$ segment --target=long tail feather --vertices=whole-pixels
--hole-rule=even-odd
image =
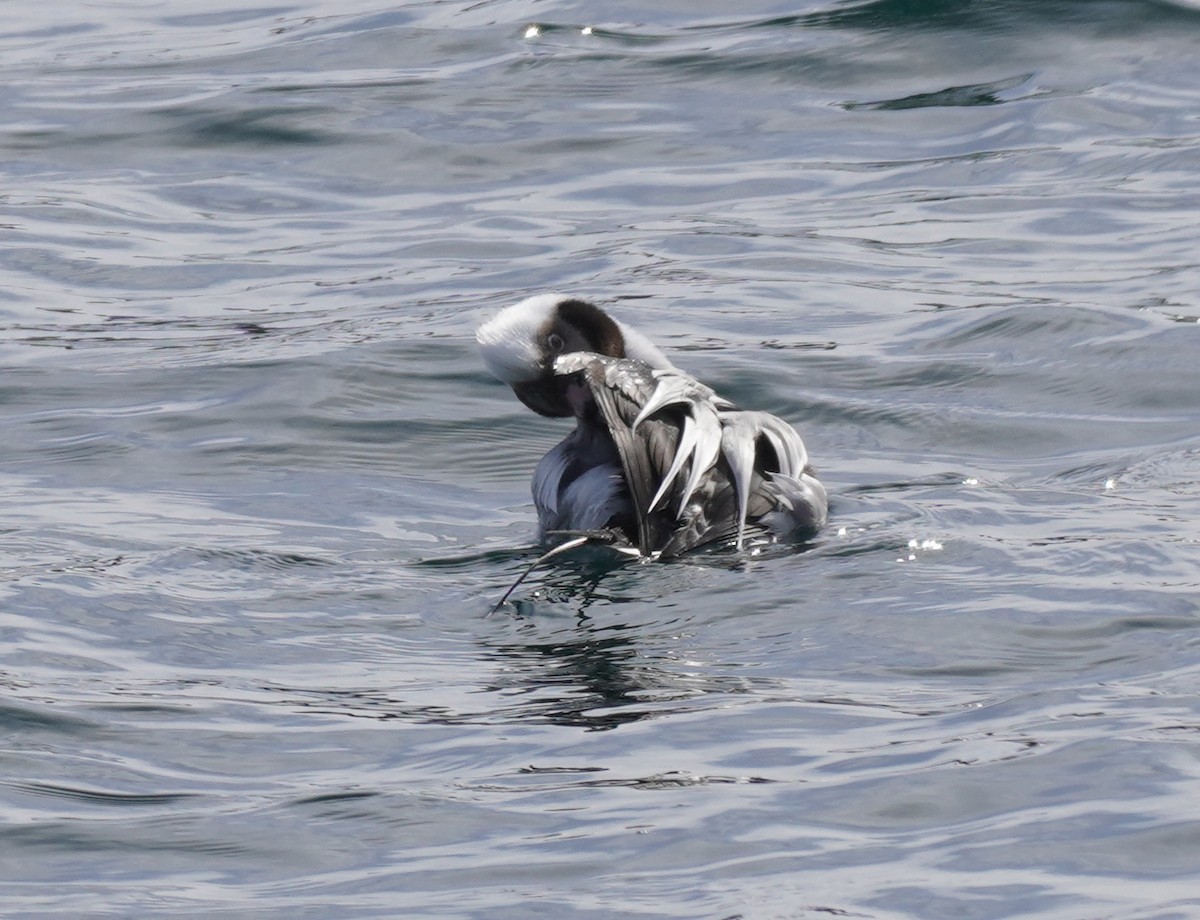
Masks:
[[[622,554],[637,556],[642,555],[632,548],[614,545],[617,536],[606,532],[582,534],[552,548],[540,556],[523,571],[485,616],[489,617],[502,607],[515,590],[524,582],[533,571],[550,559],[586,544],[591,543],[608,546]]]

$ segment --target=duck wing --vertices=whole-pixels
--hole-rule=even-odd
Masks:
[[[817,529],[825,522],[825,491],[811,473],[804,443],[793,427],[770,413],[741,410],[692,377],[676,369],[655,369],[641,361],[581,352],[560,356],[555,363],[555,374],[574,377],[586,388],[596,408],[595,419],[580,418],[580,425],[603,425],[616,448],[631,499],[638,549],[645,555],[677,555],[714,542],[733,541],[740,550],[748,533],[789,536],[803,529]]]
[[[589,392],[599,417],[590,424],[603,424],[616,447],[631,498],[639,551],[650,556],[661,551],[669,540],[689,502],[698,495],[705,473],[712,469],[719,456],[721,439],[716,407],[728,405],[709,389],[682,371],[652,368],[644,362],[583,352],[559,356],[554,367],[557,375],[573,375]]]

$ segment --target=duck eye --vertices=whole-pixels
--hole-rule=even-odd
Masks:
[[[550,349],[555,352],[558,352],[562,350],[565,344],[563,338],[559,334],[551,332],[547,338],[547,343]]]

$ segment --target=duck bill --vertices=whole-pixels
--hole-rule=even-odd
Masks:
[[[566,417],[575,414],[566,396],[561,379],[552,375],[529,382],[513,384],[512,389],[521,402],[536,413],[551,417]]]

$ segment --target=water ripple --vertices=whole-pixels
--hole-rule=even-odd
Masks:
[[[1194,892],[1198,490],[1195,52],[1198,13],[1193,2],[805,3],[790,9],[666,3],[636,10],[521,2],[251,6],[229,2],[51,8],[19,0],[0,39],[3,289],[0,571],[7,908],[18,914],[150,913],[374,917],[907,915],[1182,916],[1200,909]],[[529,473],[567,423],[528,414],[482,367],[470,333],[494,309],[541,289],[572,290],[613,308],[723,394],[796,422],[832,492],[832,525],[802,552],[641,566],[583,557],[538,569],[502,611],[487,613],[536,551]]]

